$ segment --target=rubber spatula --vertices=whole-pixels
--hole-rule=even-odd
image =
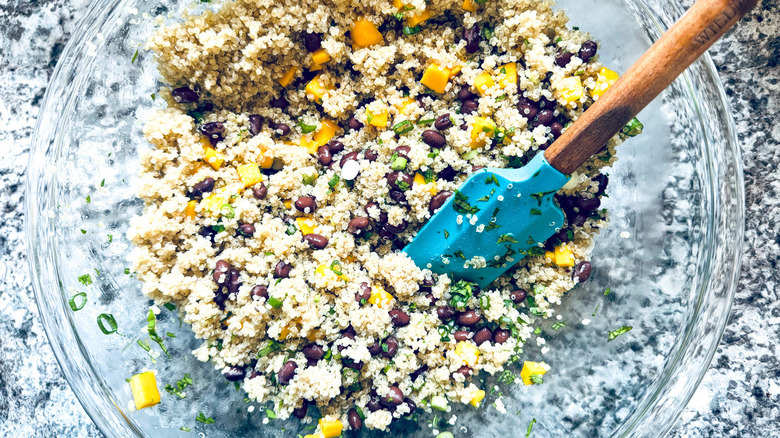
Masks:
[[[541,245],[564,225],[564,215],[552,197],[569,179],[569,175],[605,146],[607,142],[746,13],[756,4],[758,0],[698,0],[632,67],[545,151],[539,153],[523,167],[518,169],[484,169],[473,173],[420,230],[414,239],[404,250],[420,268],[477,283],[481,287],[485,287],[526,255],[538,252]]]

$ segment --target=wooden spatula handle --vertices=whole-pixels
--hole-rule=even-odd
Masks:
[[[759,0],[698,0],[625,74],[549,147],[545,155],[550,164],[564,174],[570,174],[589,158],[604,147],[608,141],[612,137],[657,96],[677,77],[756,4]]]

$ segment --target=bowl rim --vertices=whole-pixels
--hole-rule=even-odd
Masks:
[[[78,83],[75,79],[84,71],[84,65],[78,61],[86,56],[84,47],[79,42],[92,40],[106,23],[115,22],[116,15],[134,0],[96,0],[88,6],[65,47],[51,77],[40,108],[39,115],[32,137],[27,169],[25,209],[25,229],[28,264],[35,300],[46,336],[63,375],[87,414],[100,431],[108,436],[122,430],[122,436],[145,436],[125,415],[91,364],[72,324],[57,318],[57,303],[46,300],[41,276],[47,274],[57,277],[56,244],[47,247],[48,239],[41,238],[48,232],[46,210],[38,203],[42,187],[48,184],[57,184],[54,175],[45,176],[41,163],[51,164],[57,161],[50,152],[59,149],[61,138],[55,134],[46,136],[44,127],[57,126],[57,115],[62,113]],[[661,426],[654,430],[658,436],[665,436],[674,425],[706,373],[717,349],[730,313],[738,281],[742,258],[744,233],[744,184],[742,162],[732,111],[721,80],[708,51],[697,62],[713,80],[720,110],[725,118],[724,134],[730,155],[725,157],[733,173],[734,199],[730,199],[736,222],[733,232],[734,253],[724,295],[706,354],[699,363],[695,378],[687,380],[681,393],[676,394],[664,411]],[[657,384],[654,392],[645,396],[613,436],[635,436],[641,420],[647,417],[646,413],[658,407],[665,395],[660,392],[668,387],[664,384]],[[665,371],[676,372],[693,366],[681,363],[684,355],[680,354],[661,370],[659,377]],[[51,335],[56,330],[66,330],[64,334],[75,342],[69,347]],[[723,227],[718,218],[719,212],[715,211],[708,222],[715,227]],[[686,335],[678,351],[682,352],[691,344],[691,337]],[[59,90],[50,84],[62,83],[64,79],[70,79],[67,86]],[[678,18],[684,12],[680,5],[672,4]],[[108,402],[117,406],[116,410],[103,409]],[[656,21],[659,30],[664,31],[664,26]],[[699,310],[695,308],[691,317],[695,318]],[[633,1],[644,6],[644,0]],[[718,193],[713,193],[714,199],[719,200]]]

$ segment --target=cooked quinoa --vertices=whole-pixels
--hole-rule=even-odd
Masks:
[[[581,167],[556,197],[567,215],[567,226],[485,289],[421,269],[400,250],[471,172],[484,167],[519,167],[546,147],[608,87],[612,72],[598,64],[595,44],[584,32],[566,28],[567,17],[549,1],[523,0],[369,2],[236,0],[162,28],[146,44],[157,57],[162,78],[171,87],[159,91],[168,103],[145,122],[144,134],[154,147],[142,154],[138,196],[145,201],[144,214],[133,221],[130,236],[136,246],[131,258],[145,294],[159,303],[175,303],[202,344],[193,354],[220,369],[228,380],[241,382],[250,399],[273,404],[277,417],[306,416],[308,406],[315,404],[323,418],[317,431],[331,437],[335,427],[386,429],[392,421],[443,401],[478,404],[484,393],[475,374],[501,372],[508,363],[523,360],[522,345],[533,337],[536,318],[551,316],[566,292],[590,275],[589,252],[598,229],[606,225],[606,212],[598,207],[608,179],[598,171],[613,162],[617,136],[604,151]]]

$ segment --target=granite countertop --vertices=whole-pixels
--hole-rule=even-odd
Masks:
[[[731,104],[738,129],[745,169],[747,216],[743,267],[732,316],[711,367],[671,434],[676,437],[773,436],[780,434],[780,293],[780,170],[780,0],[766,0],[711,50]],[[76,23],[87,8],[90,0],[0,0],[0,167],[0,327],[0,436],[47,437],[96,437],[101,435],[83,410],[59,370],[38,317],[29,278],[23,230],[24,176],[31,136],[45,88],[59,56]],[[694,0],[683,0],[684,4],[691,5]]]

